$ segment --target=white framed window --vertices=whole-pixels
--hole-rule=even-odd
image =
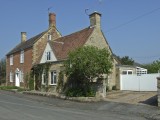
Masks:
[[[136,72],[138,76],[140,75],[147,74],[147,69],[142,68],[138,67],[137,66]]]
[[[47,61],[51,60],[51,52],[49,51],[47,52],[46,53],[46,59]]]
[[[128,70],[128,75],[132,75],[133,73],[133,71],[132,70]]]
[[[46,83],[45,73],[43,71],[42,76],[42,85],[45,85]]]
[[[13,55],[10,55],[10,65],[13,65]]]
[[[21,51],[20,56],[20,63],[24,63],[24,51]]]
[[[23,71],[20,71],[20,82],[24,82],[24,75]]]
[[[50,75],[51,80],[50,81],[50,85],[57,85],[57,76],[56,71],[51,71],[50,73],[51,77]]]
[[[133,74],[133,70],[123,70],[122,73],[124,75],[132,75]]]
[[[52,35],[48,34],[48,40],[51,40],[51,36]]]
[[[13,82],[13,74],[14,73],[10,72],[10,82]]]

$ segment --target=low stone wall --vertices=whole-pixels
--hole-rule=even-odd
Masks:
[[[158,94],[157,92],[158,97],[157,95],[158,101],[158,105],[160,108],[160,77],[158,77],[157,80],[157,84]]]
[[[53,98],[58,98],[68,100],[82,102],[94,102],[103,101],[104,99],[103,98],[91,97],[67,97],[64,95],[59,94],[55,93],[47,92],[33,91],[24,91],[23,94],[35,95],[48,97]]]

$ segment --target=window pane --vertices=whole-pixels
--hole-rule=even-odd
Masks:
[[[47,60],[51,60],[51,53],[49,52],[47,52]]]
[[[24,51],[21,51],[20,58],[20,63],[24,63]]]
[[[126,75],[127,73],[127,71],[122,71],[122,74]]]
[[[10,65],[13,65],[13,55],[10,55]]]
[[[14,73],[10,72],[10,82],[13,82],[13,74]]]
[[[58,83],[57,82],[56,77],[56,72],[54,72],[54,84]]]
[[[52,75],[54,75],[52,71],[51,74],[51,84],[55,83],[53,82],[54,80],[54,76]]]
[[[43,71],[42,78],[42,84],[45,84],[46,83],[45,74]]]
[[[53,85],[57,84],[57,79],[56,72],[54,71],[52,72],[51,73],[51,83],[49,84]]]
[[[132,73],[132,71],[128,71],[128,74],[131,75]]]

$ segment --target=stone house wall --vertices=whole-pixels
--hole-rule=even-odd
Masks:
[[[33,45],[33,62],[32,60],[33,65],[39,63],[45,48],[48,40],[48,36],[49,34],[52,35],[51,39],[54,40],[60,37],[62,35],[55,29],[57,28],[52,27],[54,28],[49,29],[37,42]]]
[[[56,92],[56,89],[57,85],[50,85],[51,76],[50,75],[51,70],[52,71],[56,71],[57,83],[58,85],[59,74],[61,70],[62,72],[63,68],[63,63],[61,62],[55,62],[57,63],[52,63],[50,67],[48,75],[49,75],[48,78],[48,89],[49,87],[48,92]],[[45,85],[42,85],[41,89],[42,87],[41,91],[45,91]],[[67,79],[65,75],[64,77],[64,81],[65,83]]]
[[[96,26],[98,28],[95,28],[93,32],[85,44],[86,45],[96,46],[97,47],[101,49],[104,48],[108,49],[111,54],[112,54],[112,52],[108,43],[107,42],[105,37],[102,32],[100,28]],[[109,76],[108,79],[108,83],[106,84],[108,84],[110,91],[112,88],[112,87],[116,85],[116,66],[117,62],[114,58],[113,63],[113,67],[112,72]]]

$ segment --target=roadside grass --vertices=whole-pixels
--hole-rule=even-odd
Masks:
[[[14,90],[12,89],[16,90],[15,89],[19,92],[26,91],[26,89],[15,86],[0,86],[0,90]]]

